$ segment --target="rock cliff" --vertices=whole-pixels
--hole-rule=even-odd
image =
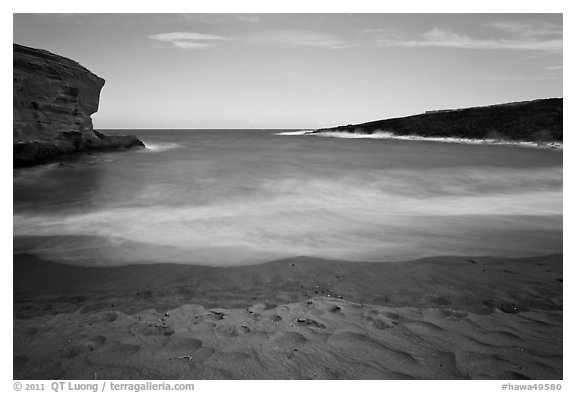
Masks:
[[[46,51],[14,44],[13,49],[13,159],[14,167],[30,166],[60,158],[67,155],[88,151],[105,151],[145,146],[142,142],[133,136],[108,136],[93,130],[91,115],[98,110],[100,91],[106,82],[73,60]]]
[[[478,139],[498,139],[514,141],[561,142],[563,138],[563,98],[552,98],[529,101],[459,109],[432,111],[417,115],[399,118],[395,118],[364,123],[316,130],[317,133],[328,132],[342,132],[371,134],[375,132],[388,132],[398,135],[411,135],[427,137],[448,137]]]

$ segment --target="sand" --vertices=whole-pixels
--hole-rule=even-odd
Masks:
[[[562,379],[562,307],[562,255],[512,259],[481,257],[440,257],[408,262],[374,263],[330,261],[303,257],[250,266],[228,268],[164,264],[97,268],[70,266],[41,260],[29,254],[14,255],[14,379],[463,379]]]

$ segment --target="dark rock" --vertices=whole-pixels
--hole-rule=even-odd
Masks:
[[[390,132],[396,135],[415,135],[425,137],[448,137],[478,139],[494,139],[514,141],[551,142],[563,142],[563,98],[550,98],[530,101],[517,102],[488,106],[431,111],[421,114],[405,117],[388,119],[353,125],[340,126],[332,128],[318,129],[313,133],[332,132],[342,132],[368,134],[380,131]]]
[[[144,147],[143,143],[134,136],[107,136],[93,130],[91,115],[98,110],[100,92],[105,81],[74,61],[47,51],[14,44],[13,51],[13,167],[31,166],[48,162],[76,153],[121,150],[137,147]]]

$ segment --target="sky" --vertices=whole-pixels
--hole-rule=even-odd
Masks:
[[[107,81],[100,95],[100,110],[92,116],[95,128],[263,128],[308,129],[358,123],[415,114],[430,110],[466,107],[563,96],[563,14],[13,14],[13,42],[44,49],[77,61]]]

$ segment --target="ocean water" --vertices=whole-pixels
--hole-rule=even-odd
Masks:
[[[388,262],[443,255],[531,256],[562,252],[562,151],[508,146],[475,145],[382,139],[345,139],[298,135],[279,135],[275,130],[105,130],[109,134],[136,134],[148,146],[145,150],[86,155],[67,162],[14,171],[14,252],[26,252],[64,263],[88,265],[104,265],[169,262],[217,265],[255,264],[281,258],[305,255],[339,260]]]

